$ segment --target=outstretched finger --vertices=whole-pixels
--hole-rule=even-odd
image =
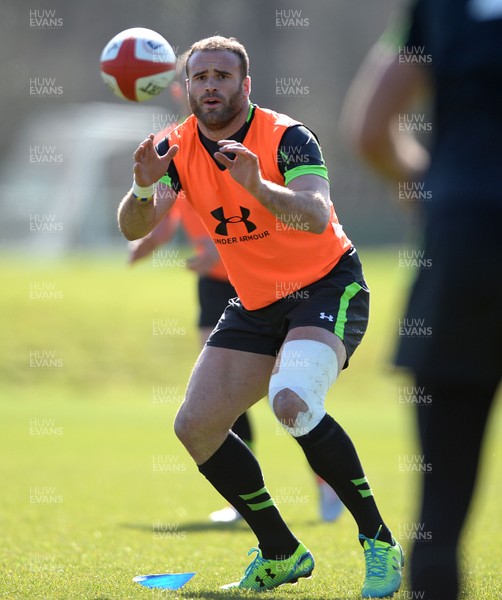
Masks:
[[[144,155],[144,148],[140,145],[135,151],[133,155],[133,157],[134,161],[138,162],[141,161],[141,160]]]
[[[154,148],[154,142],[153,144],[154,135],[150,133],[149,137],[144,140],[140,145],[140,147],[142,147],[146,153],[151,152]]]
[[[140,146],[145,148],[153,145],[154,135],[155,134],[150,134],[146,139],[141,142]]]
[[[219,146],[221,146],[229,144],[237,144],[241,146],[243,145],[241,143],[231,139],[222,139],[217,142]]]
[[[170,147],[166,155],[166,157],[170,160],[172,160],[179,150],[179,146],[178,145],[174,145]]]
[[[153,133],[151,133],[142,143],[142,145],[148,146],[153,144],[154,137],[155,137]]]
[[[251,151],[240,144],[233,143],[229,143],[220,147],[220,153],[232,153],[240,156],[251,157],[255,156]]]
[[[167,153],[164,155],[159,157],[163,164],[165,169],[167,169],[169,164],[174,157],[177,153],[179,149],[179,146],[175,145],[173,145],[173,146],[169,148]]]
[[[136,150],[133,155],[134,160],[136,161],[141,160],[141,159],[145,154],[145,152],[149,146],[153,145],[154,134],[150,134],[148,138],[147,138],[141,142]]]
[[[217,152],[214,154],[214,158],[219,162],[229,169],[233,166],[234,162],[233,160],[232,160],[221,152]]]
[[[153,135],[151,135],[143,144],[145,153],[146,155],[150,155],[154,153],[156,150],[155,151],[155,146],[153,140]]]

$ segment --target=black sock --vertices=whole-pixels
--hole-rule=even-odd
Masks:
[[[264,558],[283,559],[292,555],[298,547],[299,542],[291,532],[283,520],[274,502],[265,486],[260,467],[255,457],[246,445],[234,433],[230,432],[228,436],[220,448],[204,463],[198,467],[200,471],[223,497],[242,515],[258,538],[260,548]]]
[[[384,523],[376,505],[371,489],[360,462],[355,448],[349,437],[343,429],[330,415],[326,414],[318,425],[306,435],[295,438],[302,448],[312,469],[334,489],[346,507],[352,514],[359,528],[359,533],[374,539],[380,526],[382,526],[378,539],[392,544],[391,533]]]
[[[232,428],[232,430],[248,447],[252,449],[252,445],[253,437],[251,425],[247,412],[245,412],[236,420]]]

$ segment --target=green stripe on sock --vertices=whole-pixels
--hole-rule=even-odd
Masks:
[[[359,493],[361,494],[362,498],[365,498],[373,495],[371,488],[369,486],[369,483],[366,476],[362,477],[364,478],[360,478],[351,480],[352,483],[357,487],[366,484],[368,485],[368,489],[358,489]]]
[[[347,320],[347,310],[350,300],[363,288],[356,282],[350,283],[350,285],[346,287],[344,292],[340,299],[340,303],[335,325],[334,332],[340,339],[344,340],[344,335],[345,327]]]
[[[252,499],[262,494],[268,494],[268,491],[265,485],[264,487],[257,491],[252,493],[248,494],[239,495],[240,498],[245,501]]]
[[[245,501],[250,510],[254,511],[258,511],[271,506],[276,506],[274,501],[271,497],[265,485],[259,490],[252,493],[239,495],[240,498]],[[262,496],[268,499],[258,502],[249,502],[247,501]]]
[[[363,498],[365,498],[373,495],[371,488],[370,489],[358,490],[362,497]]]
[[[271,498],[269,498],[269,499],[263,502],[257,503],[248,503],[248,507],[253,511],[258,511],[271,506],[275,506],[275,501]]]

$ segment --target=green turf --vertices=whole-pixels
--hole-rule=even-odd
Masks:
[[[256,541],[244,525],[219,527],[209,524],[207,514],[224,503],[200,474],[173,434],[171,424],[199,345],[195,329],[195,282],[192,274],[179,267],[155,268],[151,260],[129,269],[121,256],[76,258],[50,263],[27,258],[14,260],[0,257],[1,297],[0,426],[2,491],[0,495],[0,598],[29,599],[228,598],[217,590],[221,584],[236,580],[249,562],[246,552]],[[400,457],[416,453],[411,408],[399,402],[399,388],[408,382],[388,368],[408,273],[397,268],[397,251],[378,252],[362,251],[367,278],[373,292],[371,323],[366,339],[329,395],[328,408],[353,437],[385,518],[406,549],[415,527],[416,489],[421,475],[400,470]],[[265,400],[251,411],[257,435],[256,448],[270,492],[278,498],[285,520],[315,554],[317,565],[312,579],[274,591],[274,598],[321,599],[359,599],[364,567],[353,521],[346,512],[335,525],[318,521],[316,487],[296,444],[277,427]],[[502,595],[500,572],[502,557],[497,535],[502,523],[499,500],[502,490],[500,463],[502,418],[499,408],[492,420],[479,492],[467,528],[462,554],[469,577],[463,600],[490,600]],[[149,591],[131,581],[139,573],[196,571],[198,575],[179,592]],[[408,598],[406,581],[398,598]]]

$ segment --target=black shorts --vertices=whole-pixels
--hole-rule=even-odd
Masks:
[[[428,219],[425,234],[426,243],[423,252],[425,266],[419,270],[411,295],[405,317],[401,319],[399,329],[399,346],[396,364],[409,368],[421,379],[462,383],[482,381],[489,385],[496,385],[502,374],[502,281],[499,268],[502,263],[502,246],[500,234],[502,230],[502,210],[478,209],[473,198],[473,209],[454,211]]]
[[[344,343],[347,353],[346,367],[351,356],[361,341],[367,327],[369,308],[369,290],[364,279],[362,268],[356,251],[353,247],[343,256],[335,267],[323,278],[263,308],[251,311],[244,308],[238,298],[232,299],[219,322],[208,339],[207,345],[244,351],[273,356],[277,355],[289,331],[294,328],[306,326],[315,326],[334,332]]]
[[[230,299],[237,296],[235,289],[229,282],[206,276],[200,276],[198,280],[198,297],[200,309],[198,323],[198,327],[207,327],[214,328],[218,322],[228,304]]]

